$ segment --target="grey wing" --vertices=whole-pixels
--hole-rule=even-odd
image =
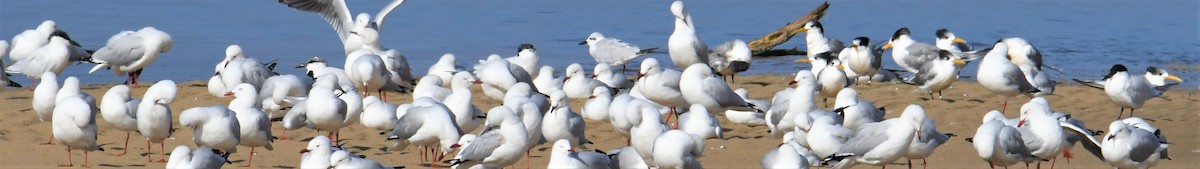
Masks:
[[[413,135],[423,126],[425,121],[419,118],[429,114],[424,111],[414,111],[410,109],[410,112],[399,118],[394,127],[389,139],[408,139]],[[418,107],[413,109],[419,109]]]
[[[595,52],[597,54],[592,57],[596,57],[599,61],[608,63],[609,62],[614,62],[612,63],[623,61],[637,56],[637,53],[640,49],[636,46],[614,39],[605,39],[600,41],[596,45],[597,50]]]
[[[704,87],[703,91],[704,91],[718,101],[718,104],[724,107],[736,106],[741,107],[749,107],[750,105],[744,100],[731,90],[727,83],[723,80],[719,78],[713,77],[705,77],[702,82]]]
[[[664,70],[661,75],[661,77],[667,80],[662,85],[673,89],[679,89],[679,81],[681,73],[681,72],[674,70]]]
[[[887,130],[889,127],[886,122],[870,123],[862,125],[859,130],[854,135],[854,137],[847,141],[836,153],[840,154],[848,153],[854,155],[861,155],[871,150],[883,142],[888,139]]]
[[[843,42],[839,40],[835,39],[830,39],[828,44],[829,44],[831,50],[831,54],[832,53],[836,54],[839,53],[846,48]]]
[[[1137,162],[1143,162],[1148,159],[1152,154],[1158,153],[1158,149],[1163,143],[1158,142],[1157,137],[1150,133],[1143,130],[1134,130],[1132,135],[1130,135],[1130,139],[1134,139],[1131,143],[1132,150],[1130,152],[1130,160]]]
[[[916,43],[907,48],[911,57],[907,57],[902,61],[915,68],[925,67],[923,66],[929,63],[936,59],[940,55],[939,53],[940,49],[928,44],[920,43]]]
[[[499,130],[497,129],[492,129],[487,132],[483,133],[474,141],[460,152],[461,157],[458,157],[458,159],[466,161],[481,161],[491,155],[494,150],[504,143],[504,139]]]
[[[1010,63],[1005,65],[1012,67],[1011,68],[1018,71],[1011,71],[1005,72],[1005,76],[1009,81],[1011,83],[1016,83],[1011,85],[1018,85],[1018,91],[1024,93],[1030,92],[1038,89],[1031,83],[1027,80],[1023,72],[1019,71],[1019,68]]]
[[[335,30],[338,34],[340,39],[345,40],[350,28],[353,26],[354,22],[350,13],[344,1],[345,0],[278,0],[278,2],[286,5],[291,8],[303,11],[316,13],[322,16]]]
[[[1042,139],[1033,134],[1033,132],[1026,126],[1022,127],[1020,127],[1016,128],[1024,144],[1027,148],[1031,146],[1032,145],[1042,145]]]
[[[1022,140],[1023,135],[1016,129],[1010,126],[1002,126],[997,137],[998,141],[997,142],[1006,153],[1013,154],[1019,154],[1025,157],[1031,157],[1033,156],[1029,150],[1025,145],[1023,138]]]
[[[1101,150],[1099,146],[1100,142],[1093,136],[1091,131],[1078,124],[1068,122],[1066,123],[1060,123],[1060,125],[1065,131],[1070,132],[1075,132],[1074,134],[1081,138],[1078,139],[1086,139],[1084,140],[1079,140],[1084,147],[1088,152],[1102,160],[1104,159]],[[1082,122],[1075,120],[1075,122]],[[1074,120],[1073,118],[1069,120]]]
[[[92,56],[92,61],[107,63],[110,65],[127,65],[141,58],[145,50],[143,46],[143,38],[132,32],[126,31],[114,36],[108,41],[106,46],[96,51]]]
[[[512,76],[516,79],[517,82],[523,82],[529,84],[533,84],[532,82],[532,78],[529,72],[525,71],[521,66],[515,64],[509,63],[508,67],[510,72],[512,72]],[[537,92],[535,87],[533,91]]]
[[[932,71],[933,67],[933,64],[926,64],[916,68],[919,70],[915,72],[914,76],[904,80],[912,84],[918,85],[922,85],[926,84],[929,80],[936,78],[938,74],[937,73],[936,71]]]
[[[388,5],[381,9],[381,11],[375,15],[374,21],[376,25],[375,25],[377,30],[382,30],[383,22],[384,20],[388,15],[393,10],[404,2],[404,0],[394,0],[394,1],[388,4]]]

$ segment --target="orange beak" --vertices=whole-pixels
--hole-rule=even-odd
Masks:
[[[1018,123],[1017,127],[1022,127],[1023,125],[1026,121],[1025,119],[1021,119]]]

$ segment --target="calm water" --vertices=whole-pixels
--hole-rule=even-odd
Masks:
[[[845,41],[857,36],[868,36],[877,41],[886,40],[898,27],[907,26],[913,30],[918,41],[932,43],[935,29],[947,28],[971,42],[985,46],[1002,37],[1023,37],[1038,46],[1046,54],[1045,63],[1063,69],[1063,74],[1052,74],[1060,79],[1079,78],[1100,78],[1115,63],[1125,64],[1140,73],[1147,66],[1169,67],[1171,73],[1186,79],[1190,88],[1200,85],[1200,38],[1198,25],[1197,1],[1187,0],[1152,1],[944,1],[835,1],[823,20],[827,36]],[[343,55],[340,43],[329,25],[316,14],[296,11],[271,0],[239,1],[6,1],[0,4],[0,36],[6,39],[47,19],[53,20],[87,48],[101,48],[107,38],[122,30],[134,30],[150,25],[173,35],[175,48],[163,56],[144,73],[143,81],[172,80],[205,80],[212,74],[210,67],[224,57],[224,48],[231,44],[241,44],[248,56],[281,63],[280,73],[301,74],[301,70],[290,68],[312,56],[329,57],[333,65],[341,65]],[[594,62],[586,52],[588,47],[576,45],[594,30],[644,47],[664,47],[673,27],[668,1],[487,1],[483,0],[449,1],[411,0],[388,16],[382,31],[383,46],[403,51],[415,69],[414,74],[424,74],[426,68],[444,53],[456,53],[462,66],[493,53],[513,56],[519,43],[534,43],[544,64],[560,67],[577,62],[590,66]],[[688,1],[686,5],[696,22],[700,36],[711,46],[734,39],[752,40],[795,19],[820,3],[816,1]],[[790,63],[793,57],[756,60],[751,73],[790,74],[809,65]],[[79,77],[86,83],[118,83],[125,79],[106,72],[89,75],[85,72],[94,65],[84,64],[70,67],[64,74]],[[351,13],[377,12],[387,1],[351,1]],[[780,47],[804,47],[802,35]],[[971,65],[964,74],[973,75],[976,66]],[[667,54],[654,54],[649,57],[665,59]],[[28,83],[24,77],[17,77],[18,82]],[[885,67],[897,67],[889,61]]]

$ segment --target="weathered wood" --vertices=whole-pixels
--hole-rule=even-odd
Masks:
[[[790,52],[775,50],[772,49],[782,43],[786,42],[799,33],[801,33],[800,29],[808,22],[818,20],[825,15],[825,10],[829,8],[829,3],[826,2],[818,6],[805,15],[770,33],[748,43],[755,56],[783,56],[779,54],[804,53],[794,49]]]

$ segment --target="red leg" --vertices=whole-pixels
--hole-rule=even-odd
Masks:
[[[427,150],[422,147],[418,147],[419,151],[418,150],[419,155],[420,163],[424,163],[425,161],[425,154],[424,156],[425,151]]]
[[[123,155],[127,154],[129,148],[128,146],[130,134],[131,133],[127,132],[127,135],[125,139],[125,146],[122,148],[124,149],[122,153],[115,155],[118,156],[123,156]]]
[[[1002,114],[1006,112],[1007,102],[1008,101],[1007,97],[1006,97],[1003,103],[1002,110],[1001,109]]]
[[[71,149],[69,148],[67,148],[68,156],[68,160],[69,164],[67,165],[59,165],[59,167],[72,167],[73,165],[73,160],[71,156],[72,156]]]
[[[282,127],[280,131],[281,135],[279,138],[279,139],[283,139],[286,140],[287,138],[286,133],[286,129],[282,129]]]
[[[160,155],[161,159],[157,162],[164,163],[166,162],[166,155],[164,147],[165,147],[165,141],[161,143],[160,144]]]
[[[530,167],[530,154],[531,150],[527,150],[527,153],[525,155],[525,159],[526,169],[529,169]]]
[[[89,162],[88,157],[88,151],[85,150],[84,152],[85,162],[82,166],[85,168],[91,168],[88,165]]]
[[[49,136],[47,140],[47,142],[41,144],[44,145],[48,145],[53,144],[53,136],[52,134],[50,135]]]
[[[922,168],[925,169],[927,169],[927,163],[926,159],[922,159],[923,165],[922,163]]]
[[[250,150],[249,158],[247,162],[247,165],[240,167],[251,167],[252,165],[252,161],[255,154],[255,148],[253,147],[251,147],[251,152]]]
[[[1064,159],[1066,159],[1068,163],[1070,163],[1070,159],[1073,158],[1073,155],[1068,148],[1064,147],[1063,150],[1063,155]]]
[[[1057,157],[1057,156],[1052,159],[1052,163],[1050,167],[1052,169],[1053,169],[1056,163]]]
[[[149,139],[147,139],[146,142],[147,147],[146,152],[147,155],[146,156],[148,160],[148,162],[154,162],[151,157],[151,143]]]

